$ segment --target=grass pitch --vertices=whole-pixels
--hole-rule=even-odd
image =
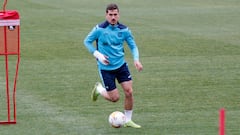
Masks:
[[[218,134],[218,110],[222,107],[226,108],[226,134],[235,135],[240,134],[240,92],[240,26],[240,2],[236,0],[153,0],[146,1],[142,0],[115,1],[71,0],[10,0],[6,9],[15,9],[19,11],[21,16],[21,59],[17,89],[17,125],[0,126],[0,134],[23,135],[127,135],[209,135]],[[90,97],[91,90],[95,82],[99,80],[94,58],[89,54],[83,44],[83,40],[90,30],[98,23],[104,21],[106,4],[116,1],[120,8],[121,22],[129,26],[134,35],[140,51],[141,60],[144,66],[143,72],[138,73],[134,68],[129,51],[126,47],[127,57],[134,80],[135,105],[133,119],[143,127],[139,129],[125,128],[115,129],[110,127],[107,119],[109,114],[116,110],[123,111],[123,95],[118,103],[110,103],[101,98],[95,103],[91,102]],[[0,95],[4,94],[4,70],[0,70]],[[0,107],[4,107],[5,103],[1,102]],[[5,60],[1,58],[1,63]],[[4,119],[1,114],[0,119]]]

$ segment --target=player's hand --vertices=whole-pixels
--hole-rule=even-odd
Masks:
[[[94,51],[93,55],[103,64],[106,65],[110,64],[109,63],[108,57],[104,55],[98,51],[96,51],[98,50]]]
[[[139,72],[143,70],[143,67],[140,61],[136,60],[137,61],[134,61],[135,68],[136,68],[138,72],[139,70]]]

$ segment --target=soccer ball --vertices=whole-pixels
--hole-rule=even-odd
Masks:
[[[116,111],[112,112],[109,116],[109,122],[111,126],[115,128],[119,128],[124,125],[125,121],[126,121],[126,117],[125,116],[122,112],[118,111]]]

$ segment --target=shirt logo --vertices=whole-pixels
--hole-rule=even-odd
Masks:
[[[106,31],[103,35],[106,37],[107,35],[108,37],[108,33]]]
[[[123,35],[123,33],[122,32],[118,32],[118,37],[122,37]]]

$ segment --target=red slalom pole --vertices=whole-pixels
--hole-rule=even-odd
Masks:
[[[219,111],[219,135],[225,135],[225,109],[223,108],[222,107]]]

